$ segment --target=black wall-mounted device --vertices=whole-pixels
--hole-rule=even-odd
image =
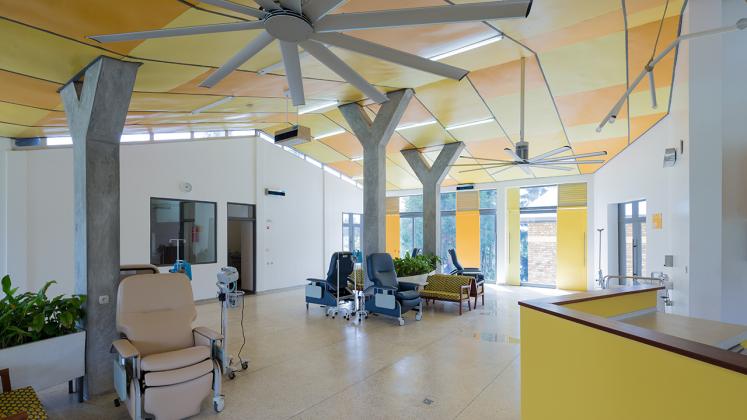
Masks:
[[[285,191],[279,190],[274,190],[267,188],[265,190],[265,194],[268,195],[276,196],[280,196],[284,197],[286,195]]]

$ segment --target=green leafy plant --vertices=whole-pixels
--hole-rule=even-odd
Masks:
[[[404,277],[430,273],[437,269],[442,260],[437,255],[423,254],[412,257],[409,253],[406,253],[404,258],[394,258],[394,266],[398,277]]]
[[[48,289],[56,281],[49,281],[36,293],[29,292],[16,295],[18,288],[12,288],[10,276],[6,275],[2,279],[1,283],[4,296],[0,301],[0,349],[73,333],[78,331],[78,325],[85,315],[84,306],[86,295],[74,295],[67,297],[60,295],[49,299],[46,294]]]

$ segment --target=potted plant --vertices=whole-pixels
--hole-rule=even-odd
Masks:
[[[407,252],[404,258],[395,258],[394,261],[395,270],[397,274],[398,281],[423,285],[427,284],[427,277],[435,272],[441,261],[438,256],[427,254],[423,254],[413,257]]]
[[[84,314],[85,295],[80,295],[47,297],[47,290],[55,281],[47,282],[37,293],[29,292],[17,294],[17,288],[12,288],[10,277],[6,275],[1,281],[3,296],[0,302],[0,367],[9,368],[15,384],[19,387],[33,386],[37,391],[84,376],[85,356],[85,332],[79,328]]]

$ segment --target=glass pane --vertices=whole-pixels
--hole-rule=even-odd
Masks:
[[[227,206],[227,212],[228,218],[245,218],[243,219],[253,218],[252,206],[243,204],[233,204],[229,203]]]
[[[151,263],[157,265],[172,265],[177,258],[185,260],[191,264],[212,263],[216,261],[215,215],[216,209],[216,204],[199,202],[163,199],[151,199]]]
[[[404,257],[406,253],[411,252],[414,246],[413,233],[413,218],[400,218],[400,256]]]
[[[640,247],[640,265],[641,269],[640,276],[647,276],[650,274],[647,270],[647,237],[646,224],[644,221],[641,225],[641,238],[639,239]]]
[[[625,223],[625,260],[624,271],[623,275],[632,276],[634,272],[633,261],[633,255],[634,251],[633,244],[633,227],[632,223]]]
[[[642,200],[638,202],[638,216],[641,217],[645,217],[647,213],[647,204],[646,200]]]
[[[347,213],[343,213],[343,222],[344,224],[348,224],[349,222],[350,215]]]
[[[423,246],[423,217],[414,217],[414,247],[419,248],[422,250]]]
[[[520,234],[521,256],[520,279],[525,282],[546,285],[555,285],[557,246],[557,213],[530,213],[520,215]]]
[[[480,267],[485,277],[485,280],[492,283],[496,281],[496,218],[495,214],[480,215],[480,250],[481,254]]]
[[[480,209],[496,209],[496,190],[479,190],[480,200]]]
[[[361,220],[361,215],[359,214],[353,214],[353,223],[357,225],[359,225]]]
[[[361,228],[357,226],[353,228],[353,250],[357,250],[356,251],[361,249]]]
[[[172,133],[154,133],[154,140],[158,141],[167,140],[182,140],[191,138],[191,132],[174,132]]]
[[[400,205],[400,213],[413,212],[422,212],[422,195],[415,195],[413,196],[406,196],[400,197],[399,203]]]
[[[624,214],[626,218],[628,218],[632,217],[633,213],[632,206],[633,205],[632,202],[630,203],[625,203],[624,206]]]
[[[557,186],[542,186],[538,187],[520,188],[520,207],[524,208],[531,207],[556,207],[558,200],[558,191]]]
[[[344,251],[350,251],[350,238],[349,233],[350,235],[350,229],[346,226],[343,227],[342,249]]]
[[[449,193],[441,193],[440,200],[441,200],[440,205],[440,209],[443,211],[452,211],[456,210],[456,192],[451,192]]]
[[[442,216],[441,218],[440,245],[441,253],[440,257],[442,261],[442,271],[445,273],[450,273],[454,268],[447,250],[456,248],[456,220],[455,216]]]

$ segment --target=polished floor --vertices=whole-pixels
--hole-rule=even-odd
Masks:
[[[249,361],[249,368],[231,381],[225,379],[226,408],[220,415],[214,413],[207,398],[198,418],[251,419],[520,419],[519,313],[517,301],[561,292],[549,289],[499,286],[488,286],[484,305],[459,317],[456,303],[438,303],[427,305],[422,322],[415,321],[413,313],[406,314],[406,326],[399,327],[393,319],[372,316],[360,325],[340,319],[325,318],[323,309],[313,306],[307,310],[303,302],[303,288],[247,297],[243,324],[247,336],[242,356]],[[113,407],[113,394],[100,397],[79,405],[63,386],[40,393],[52,419],[128,419],[126,409]],[[199,305],[197,324],[219,329],[219,307],[217,303]],[[230,348],[235,355],[241,345],[240,310],[230,310]]]

